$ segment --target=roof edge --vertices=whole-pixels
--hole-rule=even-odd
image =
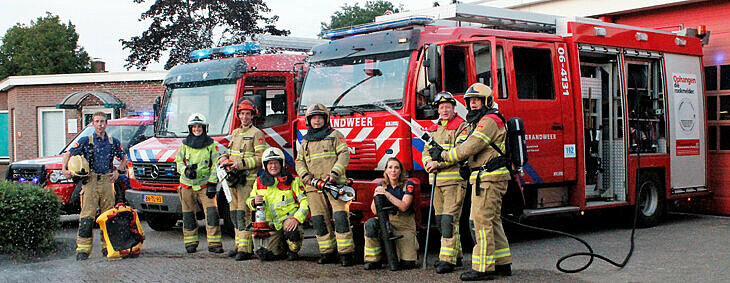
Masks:
[[[116,72],[94,73],[55,74],[51,75],[10,76],[0,82],[0,91],[7,91],[12,88],[17,86],[40,85],[66,84],[83,83],[116,82],[147,81],[162,81],[169,71],[138,71],[136,72]]]

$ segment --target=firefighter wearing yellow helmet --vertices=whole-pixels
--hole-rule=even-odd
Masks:
[[[324,180],[330,183],[341,184],[346,183],[345,169],[349,163],[349,152],[344,136],[338,131],[332,128],[329,123],[329,112],[323,104],[314,104],[309,106],[306,112],[306,117],[308,129],[302,140],[296,160],[296,170],[306,186],[305,190],[307,195],[312,216],[311,220],[315,230],[319,247],[320,257],[318,263],[323,264],[336,262],[335,246],[339,252],[342,266],[351,266],[354,262],[354,243],[348,215],[347,202],[335,199],[330,194],[319,191],[309,183],[314,178]],[[334,227],[333,229],[328,206],[326,198],[328,198],[332,208],[332,215],[334,219]]]
[[[81,210],[79,217],[79,228],[76,240],[77,248],[76,260],[87,260],[91,252],[93,240],[93,225],[97,210],[106,211],[114,207],[115,195],[114,184],[120,173],[112,166],[115,156],[121,160],[119,167],[121,171],[126,168],[126,156],[119,141],[115,138],[109,136],[105,130],[107,125],[106,114],[102,112],[97,112],[92,115],[92,124],[95,132],[90,136],[80,138],[78,142],[73,145],[71,149],[63,154],[62,169],[64,175],[69,178],[73,176],[84,177],[80,194]],[[102,248],[102,254],[106,257],[106,248]]]
[[[429,180],[433,185],[433,176],[436,175],[436,183],[434,188],[433,205],[436,222],[440,229],[441,235],[441,246],[439,254],[439,260],[434,264],[437,274],[453,272],[458,260],[462,257],[459,228],[459,222],[463,200],[465,194],[464,181],[459,173],[459,167],[458,163],[433,160],[430,154],[422,154],[422,161],[429,176]],[[455,107],[457,103],[452,94],[448,92],[441,92],[433,99],[439,115],[437,123],[428,129],[430,135],[440,146],[446,150],[453,148],[456,144],[457,136],[464,130],[467,125],[464,120],[456,114]],[[424,148],[424,152],[430,151],[431,146],[427,143]]]
[[[207,135],[208,123],[204,115],[197,113],[192,113],[187,122],[189,133],[178,150],[175,159],[177,170],[180,176],[180,187],[178,191],[181,202],[183,214],[183,232],[185,249],[189,253],[195,253],[199,244],[198,235],[198,227],[195,214],[198,209],[198,201],[202,204],[206,222],[208,252],[222,253],[221,233],[216,199],[217,187],[217,176],[214,172],[219,155],[216,144],[212,138]]]
[[[473,249],[472,258],[472,270],[462,273],[460,278],[464,281],[485,280],[492,279],[496,276],[511,276],[511,255],[507,239],[504,233],[500,216],[502,197],[506,191],[510,174],[506,166],[509,166],[494,147],[498,147],[503,153],[505,149],[506,128],[504,119],[495,108],[491,88],[481,83],[474,83],[466,92],[464,97],[469,107],[467,118],[468,126],[461,134],[463,142],[447,151],[431,153],[443,162],[457,162],[468,159],[471,172],[469,182],[472,186],[472,204],[470,212],[470,223],[472,235],[476,244]]]
[[[252,190],[246,202],[250,210],[255,210],[256,206],[263,205],[266,217],[266,221],[274,227],[273,231],[263,241],[260,246],[256,246],[256,253],[260,260],[265,261],[287,257],[289,261],[298,260],[298,253],[301,247],[303,236],[302,224],[306,219],[309,213],[308,200],[304,190],[304,185],[299,177],[294,178],[285,168],[285,157],[281,149],[273,147],[264,151],[262,161],[264,172],[256,180]]]
[[[263,132],[253,125],[253,119],[257,116],[258,111],[250,100],[245,99],[237,106],[237,116],[240,121],[240,126],[231,133],[228,151],[220,157],[218,163],[222,165],[228,165],[228,182],[231,189],[230,214],[234,228],[236,249],[229,252],[229,256],[234,256],[237,261],[250,259],[253,255],[252,234],[247,228],[251,220],[251,214],[245,202],[249,195],[256,179],[258,169],[261,168],[261,155],[267,147]]]

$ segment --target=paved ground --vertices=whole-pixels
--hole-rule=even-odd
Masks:
[[[64,225],[56,237],[62,247],[60,252],[47,258],[18,262],[0,256],[0,282],[59,281],[130,281],[134,282],[171,281],[203,282],[258,281],[280,282],[284,281],[323,282],[351,281],[428,282],[458,281],[458,276],[461,271],[446,275],[436,275],[432,269],[390,272],[386,270],[376,271],[364,271],[361,265],[345,268],[334,265],[316,265],[317,253],[314,240],[305,240],[302,261],[290,262],[261,263],[257,260],[236,262],[222,255],[208,253],[202,241],[199,253],[188,255],[184,253],[180,228],[165,232],[154,231],[145,225],[147,238],[141,257],[134,259],[110,260],[101,257],[99,244],[95,243],[94,252],[88,261],[75,262],[73,238],[78,224],[72,217],[65,217]],[[575,274],[567,274],[556,271],[555,261],[563,255],[584,249],[572,239],[519,229],[509,229],[514,259],[513,277],[500,279],[504,281],[530,282],[726,282],[730,275],[730,218],[682,214],[670,214],[659,227],[637,230],[634,256],[625,269],[619,269],[597,260],[587,271]],[[539,223],[575,233],[592,244],[595,251],[620,262],[629,249],[630,229],[610,215],[545,222]],[[567,267],[575,267],[586,259],[572,259],[567,262]],[[224,248],[230,248],[234,244],[232,238],[224,237]],[[430,261],[436,260],[436,252],[429,254]]]

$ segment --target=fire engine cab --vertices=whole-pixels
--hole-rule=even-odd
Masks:
[[[191,51],[190,58],[193,62],[172,68],[162,83],[167,87],[161,102],[157,101],[154,108],[159,112],[155,136],[131,148],[129,176],[133,190],[127,191],[126,198],[134,208],[143,212],[149,225],[156,230],[166,230],[172,227],[181,216],[182,210],[177,190],[179,178],[174,160],[178,149],[188,133],[186,120],[191,113],[201,113],[209,120],[208,134],[217,142],[219,152],[224,152],[230,140],[228,136],[240,123],[234,109],[245,98],[254,102],[259,114],[253,124],[265,133],[268,145],[278,147],[285,151],[287,167],[293,168],[294,164],[291,154],[291,143],[290,122],[297,116],[293,106],[296,99],[296,85],[304,75],[303,61],[311,47],[324,41],[301,38],[284,38],[269,36],[258,38],[257,42],[249,42],[237,45]],[[224,221],[224,230],[232,229],[226,199],[221,193],[218,197],[219,214]]]
[[[418,136],[437,120],[437,114],[431,103],[437,92],[448,91],[458,96],[457,113],[464,118],[467,112],[462,95],[471,84],[480,82],[491,86],[500,110],[507,118],[520,117],[524,120],[529,158],[521,173],[526,205],[521,217],[580,213],[587,210],[640,205],[639,222],[646,226],[657,224],[668,200],[709,195],[707,176],[706,124],[701,61],[702,52],[700,39],[670,32],[608,23],[588,18],[568,18],[469,4],[457,4],[377,17],[376,23],[328,32],[323,36],[334,40],[313,48],[299,106],[298,139],[306,132],[303,114],[308,105],[319,102],[331,108],[331,125],[346,136],[351,158],[346,174],[354,179],[357,196],[349,208],[364,219],[371,217],[369,208],[373,190],[382,174],[387,157],[396,157],[404,162],[410,180],[421,186],[414,201],[417,217],[427,214],[430,189],[421,159],[424,143]]]

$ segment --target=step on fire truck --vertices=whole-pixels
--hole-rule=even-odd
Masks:
[[[464,118],[467,112],[462,95],[471,84],[480,82],[490,86],[505,118],[520,117],[524,120],[529,157],[520,177],[526,201],[523,218],[562,214],[579,214],[585,211],[640,204],[639,222],[646,227],[656,224],[669,200],[710,195],[706,178],[707,159],[706,134],[700,41],[697,37],[657,30],[607,23],[593,19],[562,17],[460,3],[450,5],[377,17],[375,23],[324,33],[331,42],[314,47],[309,58],[310,66],[302,91],[296,128],[299,141],[306,130],[303,114],[309,104],[322,103],[331,109],[331,125],[345,135],[351,155],[347,176],[355,179],[356,198],[349,208],[364,221],[372,215],[369,209],[373,191],[389,157],[396,157],[403,162],[410,180],[421,186],[413,203],[423,229],[428,209],[430,188],[421,160],[424,142],[418,138],[438,117],[430,102],[439,91],[449,91],[458,97],[457,113]],[[636,196],[637,187],[642,188],[640,196]]]
[[[230,140],[228,136],[240,123],[235,114],[235,108],[243,98],[253,101],[260,115],[253,123],[265,133],[268,145],[278,147],[285,151],[287,167],[294,168],[292,157],[290,123],[296,116],[296,110],[292,106],[297,98],[297,87],[304,75],[305,70],[303,61],[311,47],[325,41],[301,38],[262,36],[255,42],[193,51],[190,55],[191,63],[178,66],[170,70],[163,82],[167,89],[161,101],[156,101],[154,109],[159,109],[156,136],[131,148],[129,175],[133,189],[127,192],[127,200],[137,210],[143,212],[148,223],[154,230],[166,230],[171,228],[181,216],[181,206],[177,191],[179,178],[174,161],[177,151],[188,132],[186,120],[191,113],[201,113],[207,117],[209,124],[208,134],[216,141],[219,151],[224,152]],[[232,229],[227,203],[222,193],[218,197],[219,214],[224,221],[224,230]]]

